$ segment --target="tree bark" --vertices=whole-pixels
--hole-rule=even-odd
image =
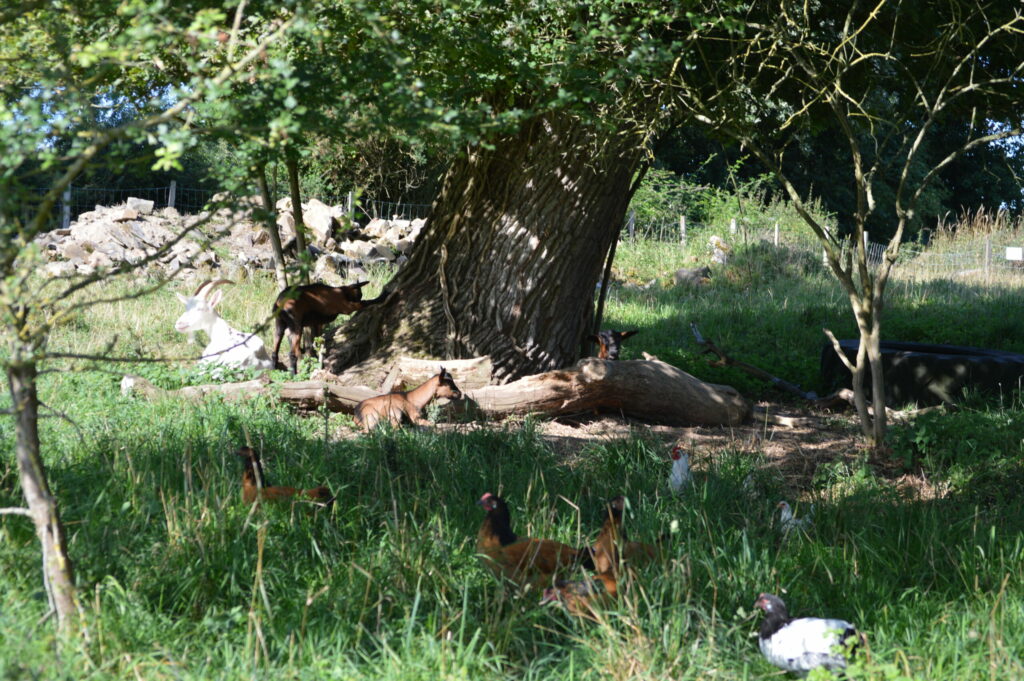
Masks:
[[[495,141],[493,149],[473,148],[453,164],[409,262],[384,289],[389,293],[382,303],[355,315],[329,339],[326,368],[336,374],[372,356],[382,362],[401,354],[456,358],[490,355],[498,383],[562,367],[574,362],[593,315],[594,290],[610,244],[618,235],[628,203],[630,182],[643,154],[642,137],[627,130],[592,130],[566,112],[539,118],[524,125],[518,134]]]
[[[297,152],[289,146],[285,153],[293,217],[295,226],[296,252],[296,259],[301,261],[307,247],[306,243],[299,178],[298,159]],[[300,279],[303,284],[309,284],[309,277],[307,268],[300,268]]]
[[[278,227],[275,219],[276,209],[270,193],[266,177],[266,164],[260,163],[255,170],[255,177],[262,200],[265,214],[264,227],[268,234],[270,240],[274,261],[275,275],[279,289],[283,290],[288,287],[283,248]]]
[[[43,578],[51,606],[56,616],[59,631],[67,631],[77,619],[77,612],[72,564],[68,553],[65,535],[55,500],[48,485],[46,471],[41,458],[38,428],[38,401],[36,380],[37,372],[35,362],[14,360],[8,366],[8,380],[16,421],[16,440],[15,447],[23,493],[41,545],[43,561]]]

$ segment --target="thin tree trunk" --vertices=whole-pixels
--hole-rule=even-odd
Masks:
[[[15,447],[23,493],[41,545],[43,560],[43,577],[50,603],[57,619],[58,629],[67,632],[75,622],[77,617],[73,570],[56,502],[48,485],[45,468],[41,459],[38,429],[38,402],[36,381],[37,373],[35,363],[12,361],[8,368],[9,387],[16,419],[16,440]]]
[[[295,228],[296,242],[296,256],[300,261],[307,248],[303,218],[301,194],[299,182],[298,155],[290,146],[286,151],[286,165],[288,174],[289,186]],[[308,271],[304,268],[300,268],[300,278],[303,284],[309,283]]]
[[[609,286],[614,258],[617,248],[618,237],[611,242],[605,266],[601,279],[601,289],[599,293],[598,301],[592,328],[593,335],[599,334],[603,319],[604,309],[607,296],[607,290]],[[588,335],[585,345],[586,354],[589,356],[592,352],[593,344]]]
[[[563,367],[575,360],[593,313],[593,292],[612,241],[617,237],[628,203],[629,185],[644,149],[640,136],[622,130],[594,132],[565,112],[531,121],[516,135],[496,141],[492,149],[474,148],[452,166],[410,260],[387,286],[384,302],[358,313],[331,338],[326,367],[337,373],[372,356],[376,362],[401,354],[461,358],[489,355],[495,365],[494,378],[501,383],[526,375]]]
[[[872,384],[873,417],[871,439],[873,446],[878,447],[882,446],[885,442],[887,430],[887,416],[885,398],[884,370],[880,345],[881,341],[881,327],[879,318],[879,310],[874,309],[873,320],[870,332],[866,339],[862,339],[862,345],[866,340],[867,350],[867,358],[871,374]]]
[[[284,290],[288,285],[283,249],[279,230],[274,216],[276,212],[272,198],[270,194],[266,176],[266,165],[262,163],[256,167],[255,176],[262,200],[265,214],[264,227],[269,235],[274,260],[276,281],[280,290]]]

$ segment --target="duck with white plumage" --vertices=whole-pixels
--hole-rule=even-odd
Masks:
[[[841,619],[808,617],[802,618],[791,618],[784,602],[774,594],[761,593],[753,606],[764,611],[765,615],[759,631],[759,647],[765,658],[772,664],[784,670],[804,676],[811,670],[820,667],[830,670],[845,669],[847,664],[847,655],[860,643],[864,643],[864,638],[850,622]]]

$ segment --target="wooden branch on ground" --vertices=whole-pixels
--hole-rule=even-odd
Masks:
[[[831,395],[816,400],[814,406],[821,409],[835,409],[855,406],[853,389],[844,388]],[[951,404],[942,404],[923,408],[899,411],[886,407],[887,419],[895,421],[905,421],[930,412],[939,411],[946,412],[957,409]],[[868,412],[870,416],[874,416],[874,407],[868,406]]]
[[[698,328],[696,322],[691,322],[691,328],[697,343],[705,348],[703,355],[709,353],[716,355],[719,359],[710,363],[713,367],[732,366],[771,383],[783,390],[789,392],[809,401],[817,400],[817,395],[813,392],[805,392],[799,386],[774,376],[767,372],[748,363],[735,360],[730,357],[710,340],[703,337]]]
[[[585,412],[613,413],[673,425],[737,425],[750,418],[750,404],[733,387],[706,383],[671,365],[658,361],[607,361],[587,357],[573,368],[529,376],[509,384],[464,390],[469,405],[489,418],[532,413],[548,417]],[[257,395],[272,395],[301,409],[317,409],[325,405],[329,410],[351,413],[358,402],[379,393],[364,386],[348,386],[322,381],[310,381],[272,385],[262,380],[231,384],[196,386],[175,391],[164,391],[137,377],[126,377],[122,384],[122,391],[136,392],[150,399],[175,396],[197,399],[209,394],[221,394],[226,399],[237,399]]]

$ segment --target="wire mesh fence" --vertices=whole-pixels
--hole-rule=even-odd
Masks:
[[[893,270],[893,276],[899,278],[982,278],[993,280],[1000,277],[1024,280],[1024,230],[1005,228],[982,235],[958,234],[952,232],[943,239],[925,243],[911,242],[903,243]],[[683,217],[673,217],[641,224],[627,216],[622,233],[623,239],[676,243],[692,252],[695,248],[712,254],[711,239],[717,236],[733,250],[738,247],[762,244],[815,254],[827,268],[827,262],[820,240],[805,226],[793,227],[764,221],[732,220],[711,224],[691,221]],[[888,244],[866,239],[867,259],[870,269],[882,265]],[[849,238],[842,242],[840,254],[843,260],[853,244]]]
[[[66,227],[83,213],[94,210],[99,206],[106,207],[124,204],[129,197],[153,201],[155,210],[172,207],[182,214],[196,214],[204,210],[217,193],[212,190],[178,186],[173,184],[163,187],[105,188],[95,187],[71,187],[63,193],[52,211],[51,228]],[[411,220],[428,218],[430,204],[407,203],[368,199],[356,200],[353,206],[351,195],[339,197],[328,197],[324,202],[330,205],[343,205],[358,219],[373,219],[377,218]],[[46,190],[40,190],[37,194],[42,195]],[[25,209],[30,210],[31,206],[27,204]]]
[[[904,243],[893,271],[895,277],[915,279],[982,277],[989,279],[996,277],[1019,279],[1024,273],[1024,230],[1003,225],[1003,229],[963,237],[950,230],[945,236],[926,243]],[[634,241],[672,242],[692,251],[696,247],[712,252],[710,245],[713,236],[722,240],[732,248],[759,243],[817,254],[827,266],[819,239],[805,226],[794,227],[762,219],[742,218],[712,224],[690,221],[684,216],[674,216],[639,224],[631,212],[623,226],[622,237]],[[72,187],[65,191],[52,212],[51,227],[66,226],[84,212],[125,203],[129,197],[153,201],[155,209],[174,207],[180,214],[195,214],[205,210],[216,194],[212,190],[178,186],[173,182],[165,187],[101,188],[93,187]],[[324,203],[342,205],[358,219],[427,219],[431,205],[368,199],[355,200],[349,195],[325,199]],[[868,264],[876,268],[883,260],[887,245],[868,240]],[[848,239],[843,245],[844,251],[852,246]],[[30,200],[24,208],[31,210]]]
[[[51,212],[50,228],[67,227],[83,213],[95,210],[99,207],[108,207],[123,204],[130,198],[153,201],[155,210],[172,207],[182,214],[195,214],[201,212],[214,196],[215,192],[207,189],[179,187],[173,181],[169,186],[159,187],[70,187],[62,193]],[[34,209],[31,195],[25,202],[25,209],[29,213]],[[35,193],[40,198],[46,190],[39,190]]]
[[[356,203],[369,218],[397,219],[406,220],[427,219],[431,204],[418,204],[370,200],[364,200]]]

